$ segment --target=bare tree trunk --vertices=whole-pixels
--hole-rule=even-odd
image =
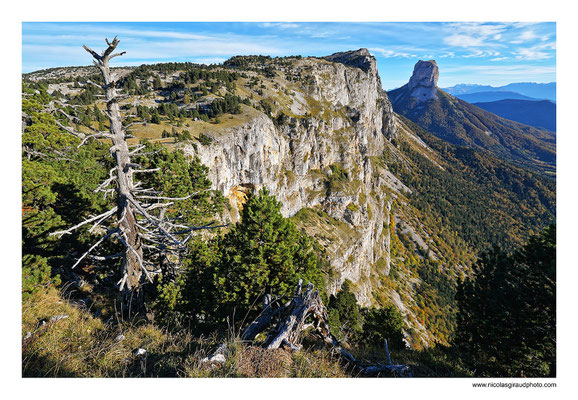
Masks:
[[[108,47],[100,56],[85,45],[84,48],[95,57],[94,64],[100,69],[104,82],[103,87],[107,104],[107,113],[110,124],[110,138],[113,144],[110,149],[112,155],[116,163],[117,187],[117,216],[119,221],[118,236],[123,243],[121,279],[120,288],[125,302],[134,302],[140,298],[139,293],[143,272],[143,252],[135,212],[131,203],[132,193],[134,186],[130,152],[123,127],[118,101],[119,97],[115,86],[118,78],[111,73],[109,62],[111,58],[124,54],[120,53],[112,54],[119,42],[116,36],[112,42],[107,41]]]
[[[133,175],[157,172],[158,168],[147,169],[131,161],[131,156],[151,154],[138,152],[147,146],[140,144],[131,150],[127,142],[126,127],[123,127],[119,104],[120,96],[116,87],[119,79],[110,69],[109,63],[112,58],[122,55],[126,52],[112,54],[120,41],[115,37],[112,42],[106,41],[108,47],[100,55],[86,46],[82,47],[94,57],[93,62],[102,74],[104,83],[99,85],[86,81],[105,90],[106,110],[110,124],[110,130],[105,132],[92,129],[95,133],[88,135],[78,132],[56,121],[60,128],[81,140],[79,147],[85,144],[89,139],[104,138],[112,140],[110,151],[116,166],[109,171],[109,177],[96,188],[94,192],[103,192],[105,197],[109,194],[117,193],[117,205],[102,214],[90,217],[70,228],[49,234],[61,237],[89,224],[93,224],[88,232],[92,233],[99,226],[103,226],[105,221],[116,215],[116,223],[111,225],[109,220],[107,232],[83,254],[78,258],[72,269],[88,257],[102,261],[121,258],[121,279],[117,282],[124,308],[131,312],[139,311],[143,305],[141,287],[146,277],[152,283],[152,276],[165,266],[174,271],[168,260],[168,255],[178,256],[186,251],[186,244],[198,230],[215,229],[227,225],[216,225],[212,222],[202,226],[191,227],[165,217],[164,210],[175,202],[189,199],[197,194],[193,193],[183,197],[175,198],[163,196],[161,192],[142,187],[133,181]],[[90,255],[108,238],[120,240],[123,249],[121,253],[102,256]],[[58,101],[50,102],[48,112],[58,111],[72,121],[76,118],[55,107]],[[114,183],[117,188],[110,188]]]

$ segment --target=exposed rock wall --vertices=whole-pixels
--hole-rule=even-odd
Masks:
[[[264,113],[259,113],[243,125],[231,128],[214,136],[211,145],[185,146],[185,152],[198,155],[209,169],[214,188],[222,191],[224,195],[238,200],[240,187],[267,187],[283,204],[282,212],[286,216],[293,216],[302,209],[313,209],[307,223],[301,225],[326,246],[336,277],[330,284],[330,291],[335,292],[346,278],[356,283],[358,301],[367,306],[371,301],[371,287],[369,280],[372,269],[380,259],[381,273],[387,274],[389,270],[389,223],[388,200],[385,189],[390,182],[385,169],[372,161],[383,153],[385,142],[396,135],[395,120],[391,104],[382,88],[374,59],[365,49],[354,52],[342,53],[323,59],[305,59],[296,61],[294,68],[305,71],[309,84],[298,88],[293,87],[293,102],[307,103],[302,107],[291,106],[279,109],[291,116],[286,123],[278,127]],[[346,177],[331,176],[338,170],[344,172]],[[239,201],[232,201],[234,207]]]

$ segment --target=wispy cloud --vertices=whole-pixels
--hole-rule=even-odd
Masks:
[[[514,40],[510,41],[510,43],[517,44],[526,42],[534,40],[538,38],[539,36],[532,30],[525,30]]]
[[[491,45],[490,41],[500,40],[502,38],[502,34],[507,28],[507,26],[503,24],[490,24],[475,22],[467,22],[463,23],[451,23],[446,25],[446,31],[450,34],[444,38],[444,42],[451,46],[461,47],[465,48],[472,47],[479,47]]]
[[[299,28],[300,26],[299,24],[295,23],[275,22],[266,22],[261,24],[262,27],[269,28],[291,29]]]
[[[462,55],[463,58],[474,58],[491,57],[495,57],[501,54],[500,53],[500,52],[492,50],[478,50],[468,54]]]
[[[376,54],[383,56],[381,57],[390,58],[396,57],[409,58],[414,58],[418,57],[414,54],[392,50],[391,49],[377,48],[369,48],[368,50],[373,53]]]
[[[543,60],[548,59],[554,57],[555,43],[547,43],[526,48],[519,48],[516,53],[516,58],[520,60]]]

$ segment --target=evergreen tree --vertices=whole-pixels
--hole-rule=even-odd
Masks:
[[[155,109],[151,117],[151,123],[160,124],[160,117],[159,113],[157,109]]]
[[[159,75],[155,76],[153,83],[153,89],[155,90],[159,90],[163,88],[162,83],[159,76],[157,76]]]
[[[524,247],[509,255],[499,250],[494,250],[484,255],[479,261],[479,270],[474,279],[467,280],[460,288],[458,295],[459,308],[458,319],[458,328],[455,342],[466,354],[465,359],[470,361],[474,370],[483,375],[499,376],[555,376],[556,366],[556,300],[555,296],[556,268],[556,242],[555,227],[551,226],[538,236],[533,236]]]
[[[357,341],[362,331],[362,318],[359,305],[357,304],[357,300],[351,289],[352,282],[346,279],[341,286],[339,292],[335,295],[330,296],[328,307],[330,314],[330,322],[333,334],[340,339],[350,341]]]
[[[297,230],[293,222],[280,214],[281,204],[264,188],[257,195],[251,194],[242,211],[242,220],[225,235],[221,243],[221,257],[215,275],[218,297],[223,305],[224,315],[230,315],[235,308],[237,315],[244,315],[255,304],[260,305],[258,300],[265,294],[290,297],[300,278],[306,283],[311,282],[322,292],[324,285],[319,260],[314,251],[311,240]]]
[[[402,349],[406,346],[403,341],[403,317],[397,308],[390,303],[379,309],[378,308],[362,309],[363,323],[363,343],[375,346],[383,346],[384,339],[387,339],[389,347],[393,349]]]

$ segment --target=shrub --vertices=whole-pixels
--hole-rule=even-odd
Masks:
[[[56,286],[60,284],[60,277],[57,275],[53,277],[51,275],[51,269],[46,258],[34,255],[27,254],[23,256],[22,273],[22,291],[23,301],[42,288],[47,288],[51,286]]]
[[[402,349],[406,346],[403,341],[403,319],[401,314],[394,305],[388,304],[381,308],[362,309],[362,314],[364,319],[363,324],[363,342],[368,345],[380,346],[383,345],[384,339],[387,339],[389,347],[395,349]]]
[[[213,142],[213,138],[203,133],[201,133],[198,138],[198,141],[203,145],[209,145]]]
[[[360,313],[360,309],[355,296],[351,290],[352,282],[346,279],[343,283],[339,292],[335,295],[330,296],[328,307],[330,327],[333,333],[338,339],[355,342],[358,340],[362,332],[362,317]]]

